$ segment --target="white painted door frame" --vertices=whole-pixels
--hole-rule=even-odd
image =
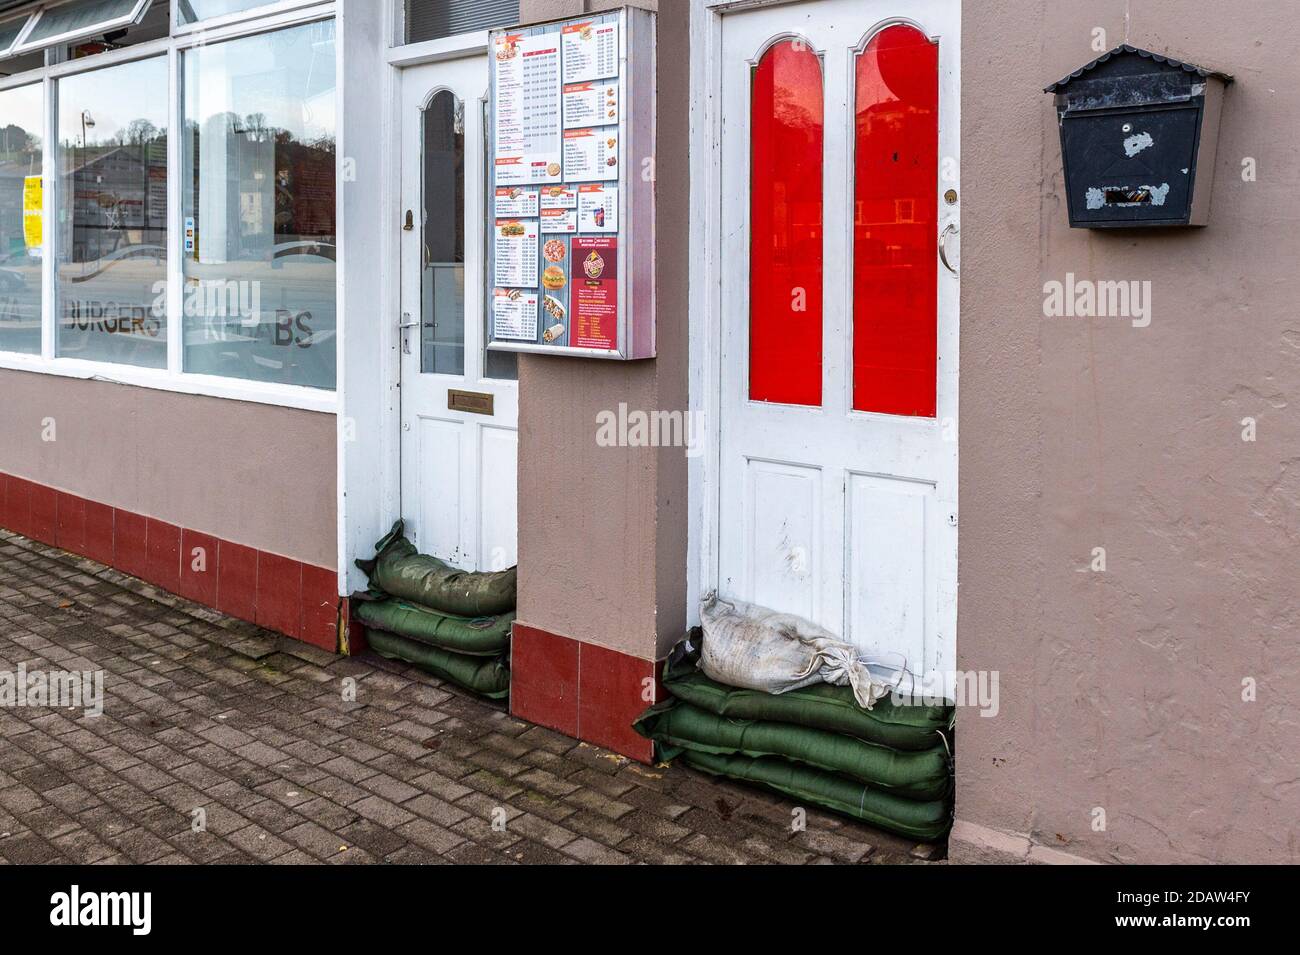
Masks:
[[[721,294],[722,162],[722,25],[725,14],[759,7],[776,6],[793,0],[691,0],[691,101],[690,164],[693,201],[690,231],[690,284],[693,307],[689,333],[690,363],[690,409],[705,420],[706,445],[703,454],[691,458],[689,476],[688,619],[697,624],[700,595],[719,586],[720,446],[717,429],[721,418],[721,363],[723,335]],[[951,648],[944,655],[948,670],[954,666],[955,629],[956,537],[953,533],[951,554],[941,555],[951,581],[951,631],[945,639]],[[941,331],[940,348],[947,374],[956,376],[958,323],[955,317],[948,329]],[[947,156],[955,163],[958,151],[959,108],[950,112],[958,128],[940,132],[941,174]],[[947,403],[941,394],[937,420],[956,439],[956,394],[953,388]],[[959,74],[941,78],[941,97],[948,96],[950,105],[959,103]],[[940,307],[957,308],[955,282],[945,295],[941,290]],[[939,230],[957,221],[941,209]],[[956,521],[955,472],[952,480],[951,520]],[[899,2],[899,16],[888,22],[905,22],[906,4]]]
[[[398,336],[401,368],[401,507],[410,540],[422,551],[469,570],[499,570],[516,563],[518,381],[488,376],[483,301],[486,278],[484,216],[487,181],[484,114],[488,85],[488,54],[475,51],[460,57],[404,67],[402,72],[401,197],[401,330]],[[431,179],[423,138],[425,112],[437,96],[449,96],[456,105],[455,120],[463,132],[463,220],[460,322],[461,371],[426,369],[422,346],[425,330],[433,330],[437,315],[422,283],[427,263],[426,225],[441,226],[446,222],[427,222],[425,196],[444,181]],[[450,400],[454,392],[471,399],[470,411]],[[455,349],[454,335],[443,343]]]

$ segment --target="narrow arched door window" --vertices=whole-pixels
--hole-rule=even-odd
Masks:
[[[893,25],[874,35],[855,61],[853,255],[853,409],[860,411],[919,417],[936,416],[937,281],[936,259],[938,156],[938,45],[911,25]]]
[[[422,113],[422,240],[420,266],[421,312],[420,335],[422,373],[463,375],[465,371],[465,131],[464,104],[450,90],[435,91]]]
[[[749,332],[749,400],[815,406],[822,400],[823,152],[824,135],[822,63],[804,41],[781,40],[767,49],[753,69],[751,111]]]

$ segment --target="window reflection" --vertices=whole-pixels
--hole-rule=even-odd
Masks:
[[[434,94],[422,114],[423,144],[423,193],[424,213],[421,276],[421,372],[464,375],[465,152],[464,105],[449,90],[440,90]]]
[[[163,56],[67,77],[58,81],[58,141],[56,155],[58,172],[57,347],[61,356],[165,368],[166,362],[167,112],[167,63]]]
[[[935,416],[936,403],[937,285],[936,245],[938,149],[938,47],[913,26],[890,26],[873,37],[856,61],[855,134],[853,353],[853,406],[856,410],[911,416]]]
[[[36,354],[41,353],[42,229],[42,88],[39,84],[0,91],[0,351]]]
[[[821,404],[822,353],[823,163],[823,101],[821,60],[805,43],[786,40],[769,48],[753,71],[751,117],[751,195],[749,395],[751,400],[810,405]]]
[[[182,255],[185,371],[323,388],[334,388],[336,356],[336,276],[335,55],[332,20],[188,50],[182,55],[185,110]]]

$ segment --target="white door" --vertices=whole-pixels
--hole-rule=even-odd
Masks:
[[[811,618],[868,652],[902,652],[915,676],[953,668],[956,596],[958,287],[955,254],[959,191],[958,89],[960,8],[958,0],[821,0],[724,14],[721,33],[720,369],[717,554],[719,592]]]
[[[475,56],[405,69],[402,80],[401,233],[401,509],[410,538],[420,550],[467,569],[496,570],[516,563],[518,395],[514,355],[485,351],[483,193],[485,177],[484,103],[489,79],[486,56]]]

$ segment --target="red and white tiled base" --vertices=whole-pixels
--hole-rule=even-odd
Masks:
[[[648,764],[653,760],[652,743],[635,732],[631,724],[650,704],[664,696],[660,681],[661,664],[515,622],[512,634],[510,711],[516,716]]]
[[[346,648],[341,648],[337,625],[339,606],[347,614],[346,598],[338,596],[335,571],[175,525],[0,472],[0,527],[94,560],[206,606],[332,652],[358,653],[365,648],[364,628],[352,623]],[[662,698],[661,664],[515,622],[511,643],[511,714],[648,764],[653,760],[652,744],[634,732],[631,723],[654,701]]]
[[[337,618],[340,605],[336,571],[257,549],[81,497],[11,475],[0,473],[0,525],[24,536],[84,556],[209,607],[332,652],[338,649]]]

